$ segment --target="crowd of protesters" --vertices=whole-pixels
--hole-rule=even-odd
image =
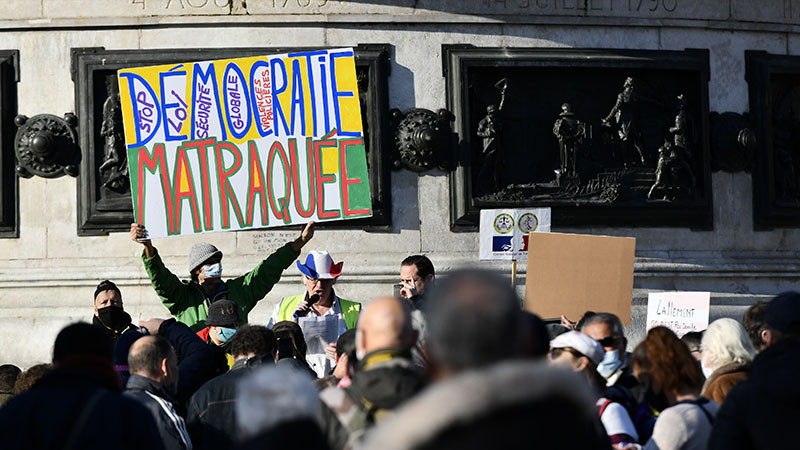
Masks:
[[[741,322],[728,318],[717,319],[703,332],[678,337],[666,327],[654,327],[630,353],[622,322],[614,313],[588,312],[576,322],[545,320],[521,309],[521,302],[508,280],[490,271],[470,269],[453,271],[438,279],[429,258],[416,254],[400,262],[400,296],[375,298],[364,304],[339,297],[333,287],[344,268],[326,252],[314,250],[301,262],[300,251],[315,235],[311,222],[296,240],[286,244],[244,276],[222,281],[222,252],[209,243],[195,244],[188,254],[188,279],[182,280],[166,267],[142,226],[132,223],[130,238],[143,246],[142,260],[153,287],[172,317],[132,323],[117,285],[103,280],[95,289],[92,323],[76,323],[63,328],[53,344],[52,364],[38,364],[23,371],[10,364],[0,366],[0,445],[7,449],[345,449],[515,449],[532,448],[607,449],[777,449],[798,447],[794,432],[800,413],[796,379],[800,374],[800,293],[788,292],[750,307]],[[304,290],[278,301],[270,317],[249,325],[251,311],[293,263],[302,277]]]

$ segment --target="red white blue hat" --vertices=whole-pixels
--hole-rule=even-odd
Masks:
[[[298,260],[296,263],[299,270],[304,274],[310,278],[317,279],[334,279],[341,275],[343,262],[335,264],[327,251],[310,251],[307,257],[304,265]]]

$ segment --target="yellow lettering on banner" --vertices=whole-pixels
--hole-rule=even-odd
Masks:
[[[338,84],[337,88],[341,92],[349,91],[355,94],[351,97],[339,97],[338,100],[340,106],[341,122],[341,129],[349,131],[358,130],[362,130],[362,120],[358,95],[357,76],[355,68],[354,57],[344,58],[336,65],[336,75]],[[348,59],[348,63],[343,62]]]
[[[184,192],[188,192],[190,190],[189,186],[188,173],[187,171],[181,171],[181,177],[179,187],[179,192],[184,193]]]
[[[254,164],[252,168],[252,174],[253,186],[256,190],[257,189],[261,188],[261,175],[257,169],[257,168]]]
[[[321,147],[322,159],[322,172],[326,174],[334,174],[339,173],[339,153],[338,148],[334,147]]]

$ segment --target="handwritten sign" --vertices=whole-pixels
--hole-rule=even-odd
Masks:
[[[269,227],[318,221],[353,219],[371,216],[372,212],[353,49],[338,49],[299,52],[278,55],[126,69],[118,71],[135,219],[146,227],[152,237]]]
[[[503,209],[481,210],[480,221],[480,260],[509,260],[526,259],[528,254],[529,236],[530,232],[549,232],[551,223],[551,211],[548,207],[538,209]]]
[[[649,293],[648,297],[647,330],[657,326],[665,326],[675,332],[679,337],[689,332],[705,330],[709,325],[710,292],[662,292],[660,293]]]

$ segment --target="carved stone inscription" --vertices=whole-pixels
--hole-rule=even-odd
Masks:
[[[581,51],[543,52],[514,49],[508,58],[499,57],[466,61],[466,90],[452,89],[467,97],[450,99],[466,108],[454,114],[463,118],[459,134],[469,145],[460,152],[461,165],[453,177],[466,176],[465,188],[453,195],[466,201],[464,221],[471,211],[488,207],[549,206],[562,209],[553,219],[568,217],[571,224],[608,222],[637,224],[708,226],[710,219],[710,181],[708,159],[707,104],[707,52],[630,52],[640,58],[593,54],[596,64],[578,60]],[[604,207],[603,213],[588,213],[588,208]],[[468,48],[452,52],[468,55]],[[475,49],[483,55],[492,53]]]
[[[208,12],[208,10],[217,9],[217,12],[229,12],[234,3],[239,3],[242,1],[230,0],[128,0],[132,9],[146,11],[177,11],[182,10],[188,13]]]
[[[691,20],[688,26],[705,26],[702,21],[748,22],[800,24],[800,0],[107,0],[82,1],[79,8],[74,7],[76,0],[4,0],[0,5],[0,16],[7,20],[54,19],[79,17],[101,21],[117,17],[204,16],[312,15],[311,20],[326,20],[325,16],[344,16],[356,14],[366,17],[386,15],[395,16],[394,20],[424,21],[430,16],[450,15],[459,16],[447,21],[483,21],[486,16],[515,16],[515,21],[538,20],[550,16],[555,21],[563,21],[565,17],[605,17],[664,20]],[[309,17],[286,19],[307,22]]]
[[[304,13],[337,14],[369,14],[420,15],[445,13],[478,15],[489,14],[493,15],[570,16],[609,16],[651,18],[702,18],[708,20],[724,20],[729,18],[729,7],[728,2],[687,0],[401,0],[389,2],[382,1],[322,0],[250,0],[244,5],[249,14],[281,14]]]

